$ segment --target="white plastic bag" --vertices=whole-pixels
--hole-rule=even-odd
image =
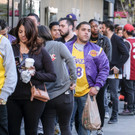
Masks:
[[[29,71],[27,70],[23,71],[21,73],[22,82],[27,83],[30,81],[31,77],[31,75]]]
[[[90,96],[88,93],[88,95],[85,106],[83,111],[82,118],[82,124],[86,129],[91,130],[96,130],[100,128],[101,124],[101,122],[98,108],[96,100],[96,97],[94,96]]]

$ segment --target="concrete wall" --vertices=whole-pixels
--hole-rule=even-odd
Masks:
[[[102,21],[103,19],[103,0],[41,0],[41,9],[40,7],[41,11],[40,18],[41,24],[45,24],[45,7],[49,7],[58,8],[57,19],[57,20],[62,17],[65,17],[67,14],[72,13],[76,14],[77,18],[79,22],[84,21],[88,21],[93,18],[95,18]]]

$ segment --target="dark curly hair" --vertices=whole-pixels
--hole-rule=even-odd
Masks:
[[[114,30],[114,23],[111,21],[109,20],[105,20],[107,21],[103,21],[103,24],[113,32]]]
[[[4,30],[7,26],[7,24],[5,20],[1,19],[0,20],[0,28],[1,26],[0,30]]]

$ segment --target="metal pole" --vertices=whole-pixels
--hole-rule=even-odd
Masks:
[[[14,0],[12,0],[12,29],[14,26],[14,21],[15,17],[14,6]]]
[[[133,13],[133,19],[132,23],[134,23],[135,21],[135,2],[134,0],[134,4]]]
[[[30,0],[30,13],[32,13],[32,0]]]
[[[7,23],[9,27],[9,0],[8,0],[7,5]]]
[[[109,2],[109,14],[108,12],[109,16],[109,20],[114,21],[114,3]]]
[[[20,0],[19,11],[19,21],[21,19],[22,15],[22,8],[23,4],[22,6],[22,0]]]

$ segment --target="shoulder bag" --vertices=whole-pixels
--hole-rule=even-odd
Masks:
[[[29,100],[33,101],[34,98],[41,101],[46,102],[49,100],[50,100],[47,90],[45,84],[44,85],[45,91],[43,90],[39,90],[41,89],[37,88],[33,85],[32,84],[30,80],[31,90],[31,99]]]

